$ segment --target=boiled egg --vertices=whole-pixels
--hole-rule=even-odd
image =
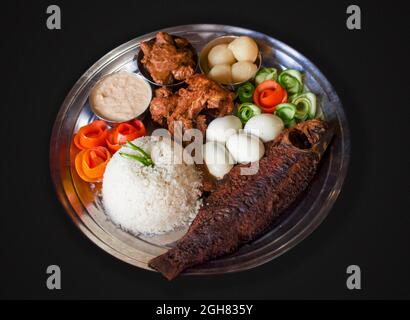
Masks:
[[[207,141],[216,141],[225,144],[228,138],[232,135],[238,132],[238,130],[242,129],[242,124],[239,118],[233,115],[228,115],[223,117],[217,118],[210,122],[206,131],[206,137]]]
[[[244,132],[240,132],[232,135],[228,138],[226,145],[228,150],[231,154],[234,160],[239,163],[244,163],[255,162],[261,159],[265,153],[265,149],[263,144],[261,140],[257,137],[251,134]]]
[[[203,154],[205,163],[208,169],[209,173],[218,179],[222,179],[226,173],[227,174],[232,169],[234,162],[233,158],[223,144],[213,141],[209,141],[204,146],[204,150]]]
[[[278,116],[271,114],[263,113],[250,118],[247,122],[243,130],[252,134],[260,138],[265,143],[269,141],[273,140],[281,133],[284,128],[284,124],[282,120]]]

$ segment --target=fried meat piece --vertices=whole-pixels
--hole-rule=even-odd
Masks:
[[[182,121],[183,129],[198,128],[204,133],[206,131],[207,123],[206,113],[214,117],[220,117],[232,112],[234,105],[234,94],[224,89],[217,83],[203,75],[198,74],[191,77],[186,80],[188,87],[179,89],[174,95],[168,88],[160,88],[155,91],[155,96],[151,103],[150,108],[152,119],[161,125],[168,124],[169,131],[174,134],[174,121]]]
[[[155,82],[161,84],[172,84],[176,78],[176,80],[184,80],[194,74],[195,68],[194,54],[187,40],[182,38],[174,38],[166,32],[159,32],[156,37],[154,42],[142,42],[141,46],[144,56],[141,62],[148,71]]]

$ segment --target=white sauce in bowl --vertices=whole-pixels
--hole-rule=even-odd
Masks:
[[[97,116],[107,121],[122,122],[128,121],[137,117],[143,113],[148,107],[152,97],[152,91],[150,85],[141,77],[133,73],[127,72],[120,72],[106,76],[99,81],[92,90],[89,99],[91,107]]]

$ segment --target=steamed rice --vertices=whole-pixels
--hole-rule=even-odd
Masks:
[[[123,157],[117,152],[108,163],[104,176],[102,193],[105,210],[109,218],[123,229],[133,234],[159,234],[174,230],[176,228],[189,225],[195,217],[201,204],[200,197],[201,178],[194,166],[185,163],[175,164],[174,155],[177,160],[182,160],[181,146],[174,146],[170,139],[154,137],[141,137],[132,142],[142,148],[150,155],[154,163],[153,167],[143,166],[140,162]],[[119,151],[137,155],[137,151],[124,147]]]

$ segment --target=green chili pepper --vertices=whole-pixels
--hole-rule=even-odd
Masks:
[[[145,166],[149,166],[150,165],[146,158],[135,155],[128,154],[126,153],[121,152],[119,153],[122,157],[127,158],[133,160],[139,161],[141,163]]]
[[[126,146],[129,147],[129,148],[139,152],[145,157],[148,158],[150,157],[148,153],[147,153],[141,148],[129,141],[126,141]]]
[[[247,82],[238,88],[237,93],[237,95],[239,99],[242,103],[248,102],[252,102],[253,98],[253,94],[255,90],[255,88],[253,84],[249,82]]]
[[[237,114],[243,124],[244,124],[251,118],[256,115],[261,114],[261,110],[259,107],[252,103],[248,102],[244,103],[243,103],[238,107],[238,111]]]
[[[142,155],[137,155],[129,154],[122,152],[119,153],[122,157],[138,161],[144,165],[149,166],[153,165],[153,162],[148,153],[147,153],[141,148],[129,141],[127,141],[125,145],[127,147],[133,150],[137,151]]]

